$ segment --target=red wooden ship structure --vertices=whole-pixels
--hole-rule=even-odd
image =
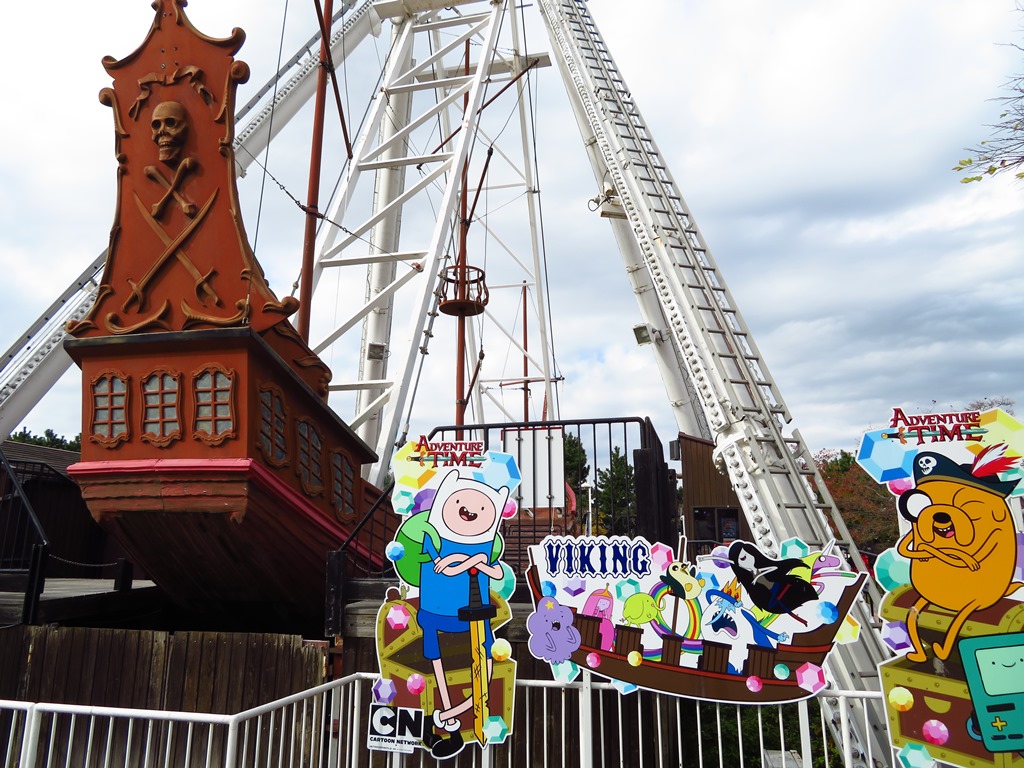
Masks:
[[[301,302],[273,294],[248,243],[239,208],[233,141],[235,91],[248,77],[248,65],[234,58],[245,37],[239,28],[223,40],[198,33],[184,13],[185,0],[157,0],[154,23],[141,47],[121,61],[107,56],[102,63],[114,81],[99,97],[112,110],[117,164],[117,200],[105,271],[95,304],[85,319],[69,324],[67,350],[83,372],[82,460],[70,468],[94,517],[177,603],[221,613],[227,606],[246,606],[307,625],[323,617],[326,553],[339,547],[381,493],[361,478],[361,466],[376,459],[373,452],[326,404],[330,371],[288,320]],[[379,568],[381,557],[356,536],[349,555]],[[378,510],[378,529],[386,525],[395,517],[385,504]]]

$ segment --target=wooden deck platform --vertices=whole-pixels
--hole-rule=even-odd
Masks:
[[[163,605],[164,599],[163,594],[152,581],[140,580],[133,581],[131,590],[116,592],[113,579],[88,579],[52,578],[46,580],[40,604],[38,622],[42,624],[73,621],[87,616],[110,612],[120,612],[141,608],[149,604]],[[0,591],[0,626],[6,626],[20,623],[24,598],[24,593]]]

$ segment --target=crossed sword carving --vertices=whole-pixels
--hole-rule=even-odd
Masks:
[[[161,185],[165,190],[165,194],[151,209],[152,216],[159,218],[166,204],[172,197],[180,206],[185,215],[191,218],[195,217],[197,210],[195,203],[183,197],[178,188],[186,175],[196,168],[198,163],[193,157],[185,157],[176,169],[172,180],[168,181],[159,169],[154,166],[146,166],[143,171],[147,177]]]
[[[194,264],[182,247],[210,210],[218,194],[217,188],[198,212],[194,203],[185,199],[177,190],[182,178],[195,167],[196,161],[192,158],[186,158],[178,167],[173,180],[168,182],[159,170],[152,166],[147,166],[144,170],[148,177],[157,181],[166,189],[165,195],[148,210],[137,194],[133,192],[136,204],[145,221],[165,245],[164,250],[137,283],[129,278],[131,293],[122,305],[122,311],[127,311],[132,304],[137,302],[141,310],[145,304],[145,292],[149,284],[173,254],[196,281],[195,286],[196,295],[204,305],[209,298],[218,307],[222,302],[209,282],[215,270],[211,270],[204,275]],[[156,220],[171,197],[178,202],[184,213],[192,219],[177,236],[171,238]]]

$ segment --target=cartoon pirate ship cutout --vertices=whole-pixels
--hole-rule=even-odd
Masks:
[[[652,544],[642,538],[591,536],[578,538],[550,536],[530,549],[531,566],[527,574],[536,610],[527,620],[530,653],[551,664],[555,678],[571,682],[582,669],[610,679],[623,694],[643,688],[701,700],[760,704],[796,701],[814,695],[826,686],[824,663],[834,643],[854,641],[860,626],[848,614],[867,576],[844,571],[830,544],[815,552],[795,538],[784,543],[782,559],[773,559],[748,542],[736,541],[690,563],[685,559],[686,541],[682,539],[677,554],[662,543]]]
[[[239,209],[232,144],[236,87],[248,78],[248,66],[234,58],[245,37],[239,29],[223,40],[199,34],[184,13],[185,0],[158,0],[154,22],[142,46],[124,59],[105,58],[103,64],[114,83],[99,95],[113,115],[117,200],[106,265],[95,303],[86,318],[69,325],[67,349],[83,372],[83,459],[71,469],[94,516],[165,591],[180,603],[220,612],[226,605],[251,606],[256,616],[281,616],[281,625],[321,627],[326,552],[337,547],[377,494],[360,479],[360,466],[376,456],[325,404],[330,372],[286,319],[299,306],[295,298],[278,299],[270,289],[248,243]],[[380,567],[384,560],[356,542],[356,555]]]
[[[516,504],[509,498],[521,479],[512,455],[491,451],[478,455],[471,444],[453,443],[445,456],[428,455],[412,441],[396,453],[391,466],[397,482],[392,501],[403,522],[386,551],[402,582],[390,589],[377,617],[377,646],[382,679],[374,687],[374,704],[383,723],[398,719],[398,712],[412,712],[411,721],[417,724],[410,734],[379,733],[371,722],[367,745],[372,749],[406,752],[422,747],[441,760],[458,754],[469,742],[485,746],[504,742],[510,733],[513,720],[515,665],[508,641],[494,638],[494,632],[512,617],[507,602],[516,584],[510,568],[501,561],[504,547],[498,528],[503,519],[516,515]]]
[[[901,529],[898,544],[878,557],[875,568],[880,583],[888,590],[882,604],[883,640],[898,657],[879,665],[893,745],[902,756],[922,764],[934,761],[963,766],[1024,766],[1024,568],[1021,516],[1021,431],[1024,426],[1002,410],[910,415],[896,407],[888,429],[869,432],[862,440],[857,462],[878,482],[885,483],[893,494]]]

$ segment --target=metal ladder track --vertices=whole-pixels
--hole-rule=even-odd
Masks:
[[[687,367],[679,373],[695,382],[706,418],[716,436],[716,453],[728,474],[759,545],[777,557],[782,540],[795,535],[814,549],[835,537],[852,556],[854,569],[866,569],[804,442],[796,430],[787,436],[783,431],[792,419],[722,276],[654,140],[582,0],[541,0],[540,4],[553,44],[562,56],[570,98],[577,100],[577,115],[586,115],[603,159],[637,241],[671,327],[666,329]],[[830,659],[830,670],[840,688],[862,688],[864,678],[877,678],[877,663],[889,657],[877,633],[871,630],[873,617],[862,599],[852,613],[864,630],[855,644],[837,646]],[[861,735],[872,740],[872,752],[877,756],[889,753],[886,740],[876,732]]]

